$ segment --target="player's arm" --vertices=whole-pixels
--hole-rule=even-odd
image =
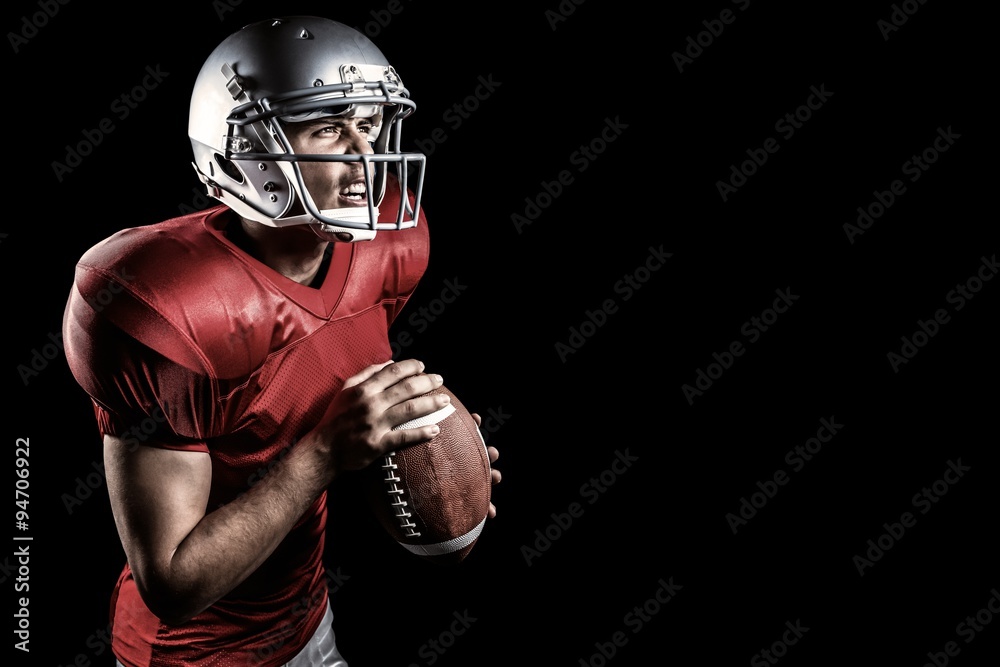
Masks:
[[[233,502],[208,512],[208,501],[213,467],[208,453],[169,450],[153,446],[132,446],[115,437],[106,436],[104,448],[108,487],[115,521],[140,594],[149,609],[166,623],[175,624],[186,621],[225,595],[263,563],[319,494],[329,479],[315,450],[296,446],[263,480]]]
[[[148,608],[166,623],[175,624],[187,621],[233,589],[266,560],[305,511],[341,471],[362,468],[384,452],[434,436],[434,426],[392,431],[392,426],[439,409],[441,398],[421,396],[442,383],[440,376],[423,374],[423,363],[410,361],[372,366],[349,379],[318,427],[301,438],[263,479],[233,501],[209,512],[208,503],[212,472],[209,454],[130,445],[115,437],[105,437],[105,460],[108,488],[116,524],[139,591]]]

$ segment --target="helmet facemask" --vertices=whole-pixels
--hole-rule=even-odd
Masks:
[[[384,194],[385,178],[390,165],[371,160],[383,121],[383,106],[370,104],[349,104],[282,116],[271,126],[280,142],[299,158],[295,161],[277,163],[295,187],[304,209],[318,221],[311,226],[322,238],[329,240],[353,239],[353,234],[345,229],[351,223],[368,227],[371,220],[377,220],[379,213],[378,207]],[[295,149],[295,136],[298,131],[308,133],[327,124],[340,125],[340,131],[352,123],[365,128],[370,154],[345,152],[340,163],[361,165],[362,185],[349,175],[344,175],[350,185],[335,183],[331,185],[347,189],[339,194],[350,196],[352,193],[364,199],[366,206],[347,206],[335,208],[324,208],[315,200],[330,184],[321,181],[333,180],[334,176],[322,172],[310,178],[307,173],[313,165],[322,165],[330,160],[313,159],[306,148]],[[316,191],[309,186],[310,181]]]

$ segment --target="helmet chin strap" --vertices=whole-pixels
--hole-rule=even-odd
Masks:
[[[218,187],[195,167],[200,179],[206,184],[208,195],[225,204],[242,217],[249,219],[270,227],[282,227],[300,225],[308,225],[321,239],[331,242],[351,242],[374,239],[377,230],[348,228],[324,223],[308,213],[283,218],[279,221],[272,219],[261,213],[238,198]],[[332,220],[366,224],[370,223],[369,211],[367,206],[333,209],[325,209],[318,211],[321,215]],[[373,213],[377,221],[379,213],[379,207],[373,206]]]
[[[282,227],[300,225],[308,225],[321,239],[331,242],[352,242],[370,240],[375,237],[377,230],[369,228],[350,228],[324,222],[309,213],[273,219],[258,211],[243,200],[224,190],[203,174],[195,163],[194,167],[199,179],[207,186],[207,194],[226,205],[242,217],[252,220],[271,227]],[[379,217],[379,206],[372,206],[371,216],[367,205],[333,209],[322,209],[318,211],[319,215],[335,222],[340,221],[369,225]],[[306,207],[315,211],[311,204]]]
[[[347,228],[328,224],[310,217],[310,226],[317,235],[324,240],[334,242],[349,242],[365,240],[371,240],[375,235],[375,230]],[[369,223],[369,212],[367,207],[348,207],[350,208],[324,209],[320,211],[323,216],[337,221],[342,220],[347,222],[364,223]],[[375,220],[379,213],[378,207],[374,207]]]

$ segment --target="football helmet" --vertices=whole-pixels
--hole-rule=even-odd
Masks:
[[[190,105],[189,132],[194,154],[194,168],[211,196],[228,205],[240,215],[272,227],[308,224],[325,240],[354,241],[372,239],[377,231],[416,227],[424,178],[425,155],[401,150],[401,122],[417,108],[396,71],[368,37],[341,22],[310,16],[289,16],[250,24],[225,39],[206,59],[195,82]],[[367,136],[372,152],[350,151],[344,154],[295,154],[285,131],[286,124],[326,116],[370,118],[373,129]],[[366,206],[321,210],[307,189],[299,162],[360,162],[366,185]],[[400,184],[399,206],[391,221],[379,222],[379,208],[390,171]]]

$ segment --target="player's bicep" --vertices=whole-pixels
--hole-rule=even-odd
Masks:
[[[205,516],[211,483],[211,459],[205,452],[180,451],[126,442],[109,434],[104,440],[104,453],[108,490],[116,525],[131,568],[142,593],[170,585],[171,560],[178,546]]]

